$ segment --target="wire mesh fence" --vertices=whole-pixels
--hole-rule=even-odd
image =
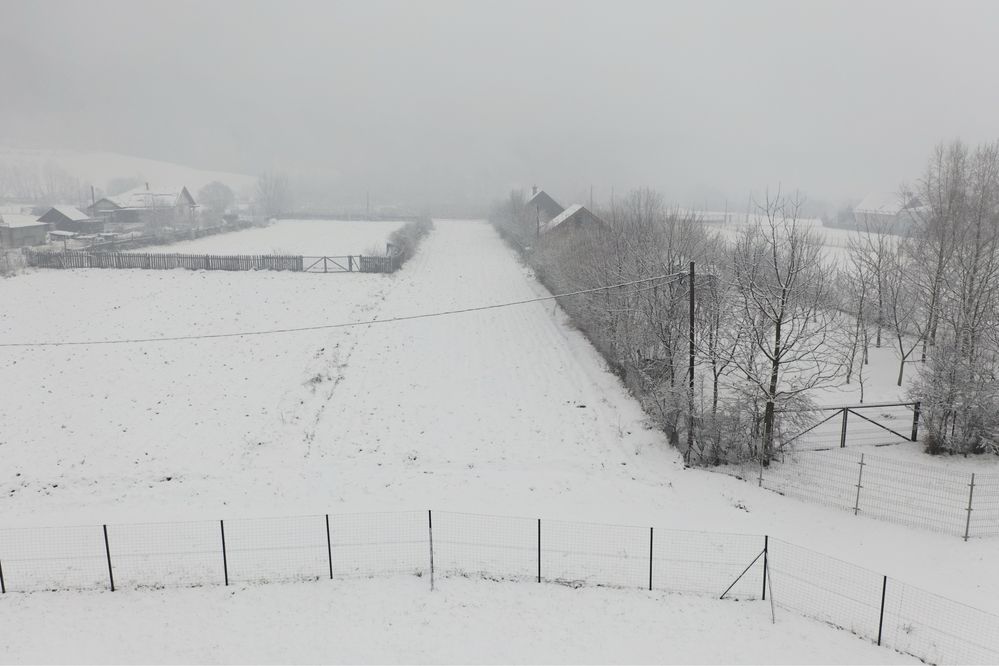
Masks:
[[[848,449],[837,449],[826,451],[795,451],[764,468],[757,463],[719,469],[783,495],[847,510],[855,514],[905,526],[934,530],[967,538],[999,536],[999,473],[972,473],[901,461]]]
[[[831,624],[882,645],[916,657],[928,663],[995,663],[999,658],[999,616],[979,610],[849,563],[779,540],[773,539],[771,543],[768,566],[772,596],[775,606]]]
[[[181,587],[406,575],[447,577],[454,576],[666,591],[751,600],[770,598],[776,607],[819,620],[932,663],[994,663],[999,660],[999,618],[814,551],[760,535],[714,533],[447,512],[414,511],[397,513],[322,515],[237,520],[0,530],[0,592]]]

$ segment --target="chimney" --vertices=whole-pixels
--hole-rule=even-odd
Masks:
[[[532,196],[536,195],[538,191],[538,187],[535,185],[533,186],[532,187]]]

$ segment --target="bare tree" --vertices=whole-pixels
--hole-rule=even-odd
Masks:
[[[765,465],[773,455],[777,411],[780,406],[833,379],[838,373],[838,365],[830,360],[826,344],[837,313],[831,306],[832,272],[821,256],[821,247],[813,233],[806,229],[799,216],[803,202],[799,196],[785,197],[779,192],[772,198],[768,192],[763,202],[758,204],[758,220],[748,226],[736,243],[733,260],[734,277],[745,336],[746,354],[736,358],[747,380],[764,404],[760,454]]]
[[[268,218],[275,217],[283,213],[288,212],[291,206],[291,192],[287,176],[279,172],[267,172],[260,176],[257,183],[257,203]]]

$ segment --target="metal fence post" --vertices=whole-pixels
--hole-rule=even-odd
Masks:
[[[653,557],[654,549],[653,544],[654,532],[654,528],[650,527],[649,556],[649,591],[652,591],[653,587]]]
[[[840,447],[845,448],[846,444],[849,409],[845,407],[842,411],[843,413],[842,426],[841,430]]]
[[[6,593],[5,583],[4,579],[2,566],[2,562],[0,562],[0,593]]]
[[[541,568],[542,564],[541,555],[541,520],[539,517],[537,520],[537,582],[541,584]]]
[[[331,546],[331,541],[329,521],[329,514],[325,514],[325,522],[327,546],[328,553],[329,575],[331,580],[333,580],[333,564]]]
[[[911,434],[911,441],[915,442],[918,441],[918,429],[921,407],[921,402],[917,400],[914,404],[912,429]]]
[[[970,521],[972,510],[973,495],[975,482],[975,473],[971,473],[971,480],[969,486],[969,500],[967,510],[966,527],[963,539],[967,541],[969,537],[970,525]]]
[[[223,561],[225,586],[228,586],[229,582],[227,562],[227,558],[225,538],[224,527],[224,520],[220,520],[220,526],[221,538]]]
[[[431,590],[433,591],[435,587],[434,573],[434,556],[433,539],[432,516],[432,510],[428,510],[428,531],[429,539],[430,561],[430,578]]]
[[[862,477],[864,464],[864,455],[865,454],[861,453],[861,457],[859,463],[859,468],[857,488],[855,504],[854,511],[856,516],[859,512],[859,499],[860,493],[862,486]]]
[[[883,578],[883,582],[881,600],[879,619],[879,623],[877,645],[881,647],[882,641],[882,635],[885,603],[887,582],[887,577],[886,574]]]
[[[106,554],[110,585],[111,592],[115,591],[114,579],[109,547],[107,528],[107,524],[103,524],[103,532]]]
[[[766,600],[767,579],[768,571],[768,535],[764,535],[764,546],[763,557],[764,559],[763,566],[762,601]]]

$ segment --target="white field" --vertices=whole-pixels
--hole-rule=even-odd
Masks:
[[[0,663],[629,663],[708,664],[733,663],[820,664],[919,663],[914,659],[878,647],[849,633],[779,610],[772,625],[769,603],[725,601],[661,593],[448,579],[431,592],[425,579],[397,579],[177,590],[10,595],[0,605]],[[53,627],[58,627],[58,641],[50,640]]]
[[[852,562],[988,611],[999,612],[999,572],[993,565],[996,544],[905,528],[786,498],[723,475],[687,469],[659,432],[649,428],[639,407],[556,305],[548,302],[453,316],[282,335],[93,347],[0,348],[0,457],[5,464],[0,480],[0,526],[86,524],[431,508],[685,529],[767,534]],[[378,319],[533,298],[547,293],[484,222],[439,221],[415,258],[394,276],[166,271],[34,271],[0,282],[0,341],[105,339],[260,329]],[[38,622],[55,611],[35,594],[22,608]],[[785,654],[772,652],[751,661],[782,660]],[[133,617],[134,606],[126,606],[111,617]],[[707,661],[721,646],[702,645]],[[81,604],[96,604],[102,599],[81,595]],[[178,590],[158,599],[186,599]]]
[[[141,248],[136,252],[161,253],[216,254],[278,254],[311,256],[384,255],[389,235],[405,223],[399,221],[294,220],[287,218],[263,227],[209,236],[194,240]]]

